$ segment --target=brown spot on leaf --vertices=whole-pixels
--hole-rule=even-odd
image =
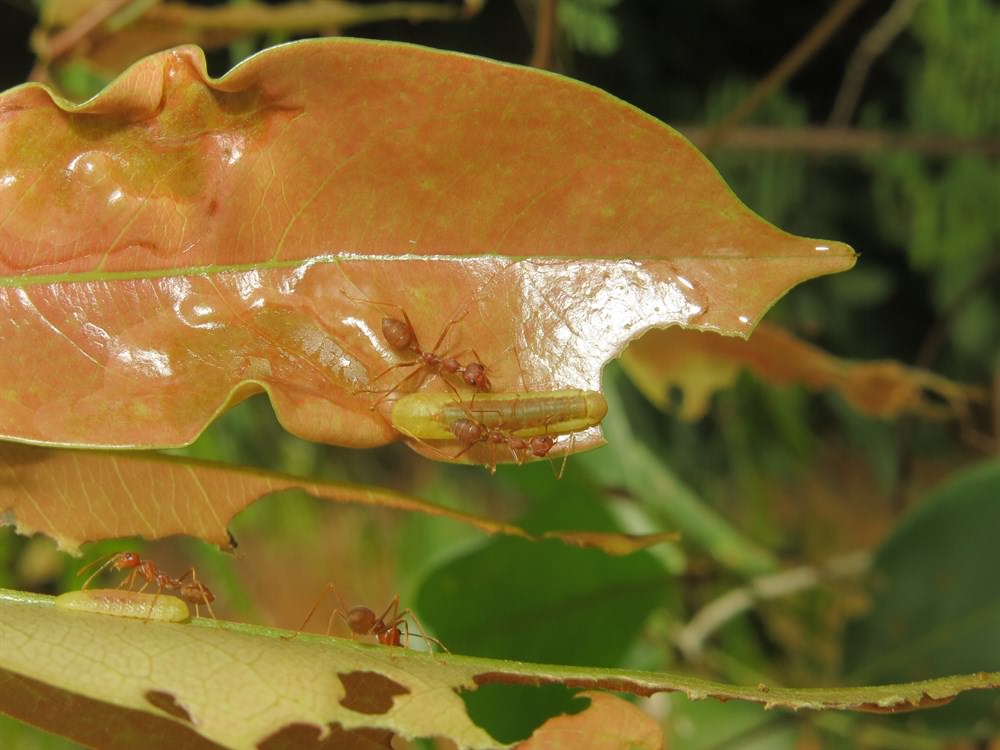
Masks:
[[[174,695],[168,692],[153,690],[147,690],[144,696],[149,703],[155,707],[163,711],[169,715],[182,720],[188,723],[193,723],[190,715],[186,709],[178,703]]]
[[[646,697],[658,692],[674,692],[662,687],[656,687],[623,678],[561,678],[494,672],[484,672],[473,676],[473,680],[477,685],[496,684],[518,684],[538,686],[545,684],[561,684],[571,688],[598,689],[629,693]]]
[[[321,739],[319,728],[313,725],[301,724],[292,724],[278,731],[258,745],[258,750],[384,750],[391,747],[391,741],[394,735],[388,730],[375,728],[360,728],[348,730],[335,723],[330,725],[328,735]]]
[[[383,714],[389,711],[393,706],[394,696],[408,694],[409,690],[402,685],[376,672],[362,671],[338,674],[346,692],[345,697],[341,699],[340,704],[346,708],[364,714]]]
[[[897,704],[887,706],[883,706],[876,703],[864,703],[857,705],[854,709],[862,712],[880,714],[891,714],[904,713],[942,706],[951,702],[955,696],[954,695],[941,698],[933,698],[925,693],[920,699],[914,702],[908,701],[904,701]]]

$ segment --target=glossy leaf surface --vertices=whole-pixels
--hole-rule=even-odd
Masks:
[[[10,439],[65,445],[142,447],[187,444],[226,406],[265,388],[285,428],[306,439],[362,447],[399,439],[378,396],[410,372],[386,367],[413,354],[394,351],[381,336],[381,318],[408,313],[424,352],[443,334],[440,351],[486,362],[495,392],[600,388],[600,367],[649,327],[676,324],[745,335],[779,295],[806,278],[847,269],[855,260],[850,247],[790,236],[755,216],[733,196],[711,166],[675,131],[597,89],[540,71],[402,45],[340,39],[282,45],[253,57],[220,80],[208,79],[200,50],[181,47],[140,61],[98,96],[77,107],[30,83],[0,96],[0,382],[0,434]],[[447,390],[439,377],[413,377],[401,390]],[[599,439],[592,429],[577,446]]]

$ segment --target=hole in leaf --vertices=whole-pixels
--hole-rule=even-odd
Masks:
[[[588,706],[587,701],[575,699],[576,691],[561,684],[531,685],[501,684],[484,684],[474,691],[460,693],[471,720],[501,742],[510,743],[527,739],[539,727],[551,718],[564,714],[572,715],[582,711]]]
[[[314,725],[300,724],[288,725],[269,737],[258,745],[258,750],[383,750],[392,748],[391,742],[394,735],[390,730],[368,727],[347,730],[336,723],[329,726],[330,734],[320,740],[320,728]]]
[[[346,691],[345,697],[340,700],[340,704],[346,708],[363,714],[383,714],[389,711],[393,705],[394,696],[408,694],[409,690],[405,687],[379,673],[367,671],[358,671],[349,673],[342,673],[338,675]]]

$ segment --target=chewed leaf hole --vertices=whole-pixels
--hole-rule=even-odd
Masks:
[[[376,672],[363,671],[338,674],[346,692],[346,696],[339,701],[342,706],[356,712],[366,714],[385,714],[392,708],[395,695],[404,695],[410,692],[406,687]]]

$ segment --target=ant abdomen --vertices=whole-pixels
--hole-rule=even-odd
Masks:
[[[381,323],[381,327],[383,335],[386,340],[393,348],[403,350],[411,349],[415,342],[415,334],[411,325],[399,319],[388,317],[383,317]]]
[[[482,426],[471,419],[463,418],[454,421],[450,426],[451,429],[458,441],[466,445],[471,445],[479,442],[482,438],[483,433]]]

